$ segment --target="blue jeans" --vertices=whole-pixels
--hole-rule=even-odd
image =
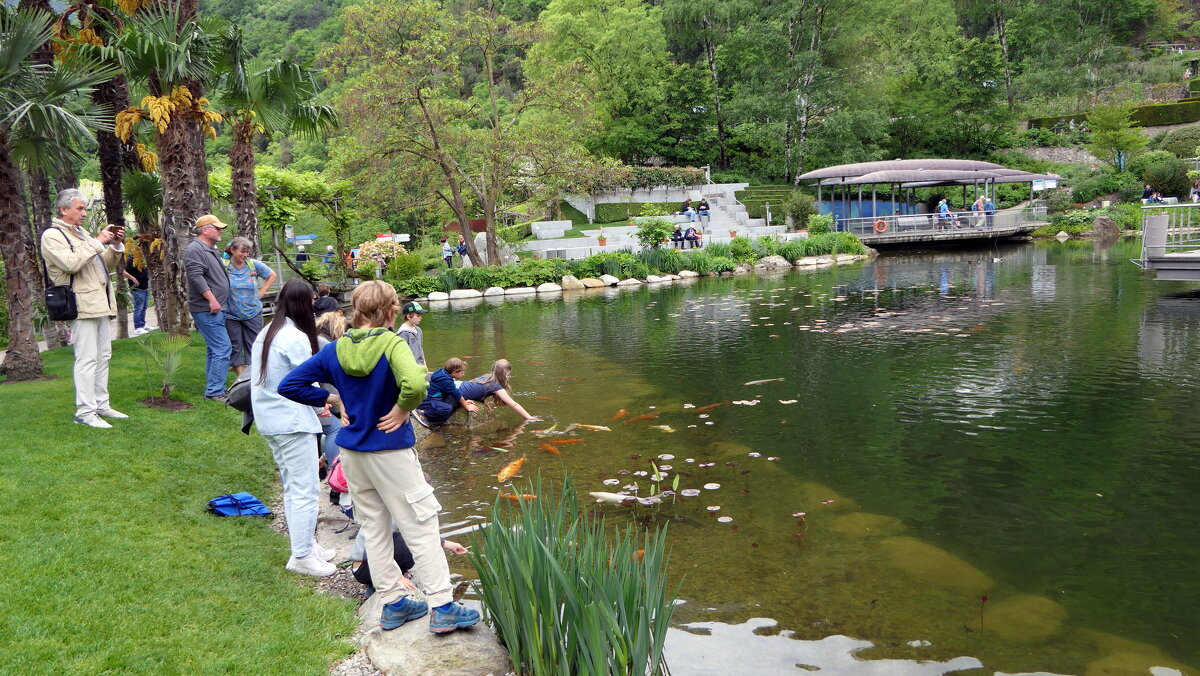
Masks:
[[[331,466],[340,453],[340,448],[335,442],[336,435],[343,428],[339,417],[335,416],[317,418],[322,426],[321,444],[322,448],[322,452],[325,458],[327,466]]]
[[[133,320],[135,329],[140,329],[145,327],[145,318],[149,295],[149,291],[135,288],[131,290],[134,304],[133,311]]]
[[[226,379],[231,357],[231,343],[225,327],[225,313],[221,311],[214,314],[206,312],[193,312],[191,315],[200,334],[204,337],[206,344],[206,386],[204,395],[208,397],[224,394]]]

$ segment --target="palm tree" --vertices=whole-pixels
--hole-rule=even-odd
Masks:
[[[168,287],[162,237],[162,229],[159,221],[162,204],[162,184],[159,174],[134,170],[125,173],[123,177],[123,194],[137,225],[137,235],[132,239],[140,252],[135,254],[135,264],[141,262],[148,271],[151,293],[159,326],[166,326],[166,314],[164,310],[168,303],[166,291]]]
[[[34,332],[32,305],[35,299],[28,279],[40,274],[34,267],[35,254],[20,233],[29,223],[22,194],[19,167],[38,172],[57,170],[77,157],[74,147],[92,138],[92,130],[105,128],[104,112],[86,98],[97,85],[114,76],[118,69],[103,66],[83,57],[58,65],[30,62],[35,51],[50,40],[52,17],[40,12],[0,7],[0,196],[0,246],[4,260],[10,321],[8,350],[0,370],[10,381],[40,377],[43,367]]]
[[[162,223],[164,238],[166,273],[166,306],[160,311],[165,321],[161,326],[171,334],[185,334],[190,327],[182,260],[183,250],[193,237],[192,226],[198,217],[209,212],[211,203],[209,194],[203,144],[196,135],[202,133],[215,137],[214,123],[220,121],[220,115],[207,109],[208,100],[199,95],[201,84],[212,78],[218,59],[218,48],[211,23],[189,17],[173,8],[160,7],[141,12],[130,22],[128,30],[116,39],[114,51],[129,78],[145,83],[150,95],[143,100],[144,107],[130,107],[119,113],[116,119],[116,134],[123,141],[128,141],[138,121],[149,120],[154,126],[155,146],[158,152],[163,198]]]
[[[288,58],[270,63],[247,60],[240,30],[235,24],[229,24],[224,37],[225,60],[222,73],[215,89],[223,117],[231,126],[234,141],[229,154],[231,169],[231,188],[239,234],[258,244],[257,191],[254,171],[255,163],[255,147],[252,142],[257,134],[284,132],[301,137],[315,137],[334,129],[338,122],[336,113],[331,106],[313,105],[309,103],[318,90],[314,74]]]

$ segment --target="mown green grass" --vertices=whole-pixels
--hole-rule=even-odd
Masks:
[[[309,582],[285,571],[289,542],[263,519],[214,517],[204,512],[207,501],[216,495],[245,490],[269,503],[277,497],[274,463],[261,436],[240,434],[240,413],[202,398],[204,354],[203,340],[194,335],[179,376],[178,398],[194,403],[192,410],[173,412],[150,409],[138,402],[148,395],[143,355],[132,339],[115,342],[109,383],[115,407],[131,415],[106,431],[74,425],[70,349],[44,352],[47,373],[58,378],[38,382],[0,384],[0,458],[6,471],[0,477],[0,548],[0,594],[6,611],[0,617],[0,670],[9,673],[184,673],[325,674],[331,662],[351,652],[346,638],[354,627],[352,602],[318,594]]]

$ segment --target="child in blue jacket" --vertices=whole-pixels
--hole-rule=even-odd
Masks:
[[[464,398],[460,393],[456,380],[461,380],[465,375],[467,365],[463,360],[451,357],[444,366],[431,374],[426,398],[418,407],[418,411],[428,424],[442,424],[448,419],[459,405],[471,412],[477,411],[478,407],[471,401]]]

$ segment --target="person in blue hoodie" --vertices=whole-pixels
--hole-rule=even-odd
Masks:
[[[460,393],[457,381],[465,376],[467,364],[459,358],[450,358],[444,366],[431,374],[426,398],[418,407],[418,412],[428,424],[440,424],[448,420],[456,408],[460,406],[471,412],[475,412],[479,409],[473,402],[465,398]]]
[[[414,445],[415,439],[409,414],[426,397],[425,369],[416,363],[406,342],[391,330],[401,306],[393,286],[375,279],[357,286],[351,296],[355,327],[292,370],[279,384],[279,395],[315,408],[323,406],[331,394],[313,383],[331,383],[338,389],[347,423],[336,436],[345,476],[354,497],[355,519],[360,523],[372,569],[372,580],[384,604],[379,625],[386,630],[394,629],[411,620],[430,615],[429,630],[439,634],[474,625],[481,619],[479,613],[454,602],[447,560],[442,550],[437,515],[441,507],[423,473]],[[412,586],[395,562],[392,535],[394,521],[414,556],[414,569],[428,603],[407,596]]]

